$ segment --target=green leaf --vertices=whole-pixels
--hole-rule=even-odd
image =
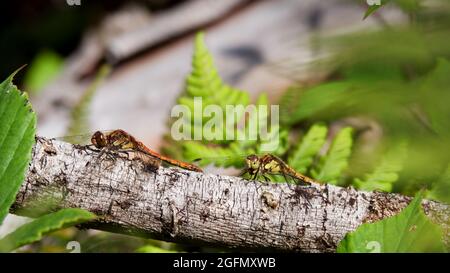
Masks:
[[[39,52],[30,65],[29,69],[25,75],[24,84],[27,89],[31,92],[35,92],[39,91],[43,88],[52,80],[56,77],[61,70],[63,64],[63,60],[57,53],[47,50]]]
[[[358,179],[356,178],[353,183],[355,187],[361,190],[368,191],[380,190],[388,192],[392,192],[393,184],[398,180],[399,176],[398,173],[400,172],[403,166],[403,162],[406,157],[407,153],[407,147],[406,142],[402,142],[395,147],[389,150],[380,163],[375,169],[372,173],[368,174],[364,180]]]
[[[140,248],[136,250],[136,252],[141,253],[178,253],[178,251],[168,250],[156,246],[150,245],[145,245],[147,246],[140,247]]]
[[[430,221],[424,213],[421,205],[422,195],[420,192],[404,210],[397,215],[380,221],[375,223],[367,223],[360,226],[353,232],[348,233],[338,246],[337,252],[342,253],[366,253],[370,252],[393,253],[441,252],[446,252],[442,240],[442,231],[440,227]]]
[[[31,151],[35,141],[35,137],[36,117],[28,101],[27,95],[19,90],[12,82],[14,76],[17,72],[16,70],[10,77],[0,84],[0,225],[7,214],[23,181],[31,156]]]
[[[71,112],[71,117],[67,135],[73,136],[82,134],[90,131],[88,120],[89,112],[89,106],[91,101],[99,86],[109,74],[111,69],[108,65],[103,65],[99,70],[93,82],[85,91],[79,101],[74,107]]]
[[[306,173],[309,167],[312,165],[314,158],[318,153],[324,144],[326,139],[328,128],[327,130],[327,126],[320,124],[314,124],[308,131],[302,140],[300,144],[293,152],[288,161],[289,165],[301,173]]]
[[[348,160],[351,153],[352,145],[353,141],[352,134],[353,130],[350,126],[342,129],[336,136],[332,143],[330,148],[326,155],[320,159],[318,166],[311,172],[312,176],[317,180],[329,183],[336,184],[338,179],[348,164]]]
[[[36,219],[29,223],[25,224],[6,236],[0,240],[0,252],[9,252],[22,246],[40,240],[44,235],[54,231],[78,224],[95,219],[95,215],[85,210],[69,208],[71,209],[64,209],[57,212],[46,215]]]

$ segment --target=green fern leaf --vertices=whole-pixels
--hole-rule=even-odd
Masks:
[[[247,93],[224,84],[217,71],[213,59],[204,42],[204,34],[201,32],[196,35],[195,44],[195,49],[192,62],[192,70],[186,81],[186,93],[190,98],[197,97],[208,98],[209,100],[207,104],[217,104],[222,106],[229,105],[247,105],[249,102],[249,97]]]
[[[246,121],[244,128],[238,129],[237,134],[237,139],[243,141],[239,141],[240,146],[244,148],[249,146],[253,146],[257,144],[258,139],[261,126],[268,124],[269,112],[269,104],[267,94],[263,93],[258,97],[255,105],[256,107],[254,112],[250,113],[249,117]],[[266,107],[267,111],[260,111]]]
[[[394,148],[389,150],[383,159],[373,172],[367,175],[364,180],[356,178],[353,183],[356,188],[367,191],[382,190],[388,192],[392,192],[393,184],[398,180],[399,176],[398,174],[401,170],[403,166],[403,162],[407,154],[407,147],[406,142],[402,142]]]
[[[352,136],[353,129],[349,127],[344,128],[338,133],[333,141],[329,150],[325,156],[321,158],[319,163],[316,169],[311,172],[312,176],[317,180],[334,184],[336,184],[342,173],[347,166],[349,157],[351,153],[352,145],[353,141]]]
[[[204,34],[200,32],[197,35],[195,41],[195,48],[192,63],[192,70],[186,80],[186,94],[179,98],[178,103],[186,106],[194,113],[195,104],[194,103],[194,98],[199,97],[202,99],[202,107],[203,109],[209,105],[219,105],[224,113],[226,113],[226,105],[241,105],[245,107],[249,104],[249,96],[247,93],[224,84],[215,67],[213,59],[204,42]],[[235,115],[235,125],[244,117],[245,111],[238,111],[232,115]],[[192,116],[191,119],[192,124],[200,122],[200,117],[196,117]],[[203,122],[207,121],[210,117],[205,117],[202,112],[201,121]],[[223,126],[223,130],[226,130],[226,126]]]
[[[245,155],[250,154],[255,152],[251,150],[243,151],[236,141],[229,145],[229,147],[225,148],[218,146],[213,146],[213,147],[197,142],[183,142],[183,157],[188,161],[196,161],[197,165],[204,166],[212,164],[218,167],[233,167],[242,168],[244,164]]]
[[[286,152],[288,148],[288,138],[289,134],[286,129],[282,129],[278,126],[274,126],[276,127],[271,128],[266,137],[259,142],[256,148],[258,154],[271,153],[280,156]]]
[[[20,227],[0,240],[0,252],[9,252],[20,247],[40,240],[44,235],[57,230],[95,219],[97,217],[92,213],[84,210],[73,208],[69,208],[67,209],[63,209],[53,213],[42,216]]]
[[[315,157],[323,146],[325,142],[328,130],[326,126],[319,124],[314,124],[308,131],[301,142],[291,155],[288,160],[289,165],[298,171],[302,173],[306,173],[308,169],[312,164]]]

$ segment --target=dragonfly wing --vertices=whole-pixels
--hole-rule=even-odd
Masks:
[[[213,165],[217,167],[223,167],[227,168],[231,167],[242,168],[245,166],[245,156],[233,156],[229,157],[208,157],[196,159],[192,162],[195,164],[202,166]]]
[[[77,135],[73,135],[58,137],[53,138],[53,139],[70,143],[74,144],[85,145],[91,144],[91,139],[92,135],[96,132],[86,132],[88,133]],[[105,134],[113,132],[115,130],[101,130],[99,131]]]
[[[75,144],[86,145],[91,144],[91,134],[85,134],[81,135],[77,135],[69,136],[59,137],[53,138],[56,140],[71,143],[71,144]]]

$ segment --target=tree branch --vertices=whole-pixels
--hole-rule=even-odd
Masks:
[[[101,220],[88,226],[94,228],[138,235],[171,241],[221,246],[244,249],[269,249],[281,251],[334,252],[338,243],[346,234],[365,222],[373,222],[396,214],[408,204],[411,198],[395,194],[356,191],[352,188],[343,188],[330,185],[316,186],[294,186],[281,183],[266,183],[246,180],[241,178],[192,172],[175,168],[161,167],[155,171],[147,167],[140,161],[106,153],[84,146],[73,145],[63,142],[38,137],[25,183],[21,188],[11,212],[19,213],[33,205],[33,200],[46,200],[50,197],[59,199],[58,208],[75,207],[88,210],[101,216]],[[423,200],[424,211],[435,222],[441,225],[444,231],[444,240],[448,246],[449,236],[449,205]]]

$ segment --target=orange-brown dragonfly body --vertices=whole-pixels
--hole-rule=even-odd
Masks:
[[[143,143],[137,140],[131,135],[124,131],[119,129],[106,133],[99,131],[95,132],[91,137],[91,141],[94,146],[98,148],[106,148],[118,150],[130,150],[139,152],[144,154],[152,158],[150,161],[153,165],[161,163],[157,161],[155,164],[155,159],[165,162],[178,167],[193,171],[199,172],[203,172],[203,170],[197,166],[193,164],[188,163],[177,160],[161,155],[145,146]]]

